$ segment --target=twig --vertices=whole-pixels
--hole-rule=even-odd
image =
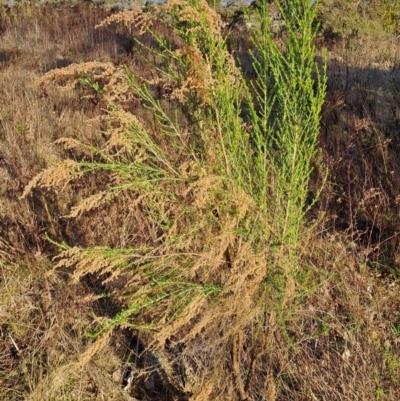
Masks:
[[[21,352],[18,346],[14,340],[10,333],[8,333],[8,335],[12,342],[14,346],[18,353],[19,354]]]
[[[139,330],[137,330],[137,336],[135,350],[135,354],[134,361],[135,369],[137,366],[139,350],[139,343],[140,339],[139,334],[140,336]]]
[[[232,357],[233,374],[236,381],[237,386],[240,398],[241,401],[245,401],[248,400],[243,383],[240,372],[240,366],[239,361],[240,357],[239,352],[240,354],[241,342],[240,333],[239,333],[233,338]]]

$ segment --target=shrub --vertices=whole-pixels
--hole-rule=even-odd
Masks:
[[[389,33],[393,34],[399,31],[400,11],[398,2],[390,0],[357,1],[339,0],[321,0],[318,5],[318,19],[321,23],[322,30],[327,34],[333,34],[345,39],[357,35],[368,35],[374,37],[385,37]]]
[[[33,187],[58,188],[100,173],[99,191],[71,209],[70,219],[116,204],[123,204],[137,226],[121,242],[124,246],[71,247],[62,244],[55,268],[73,267],[73,280],[79,280],[89,274],[97,275],[124,307],[119,314],[102,322],[92,334],[96,339],[77,364],[81,366],[104,345],[116,326],[137,329],[149,348],[158,352],[160,362],[172,381],[177,359],[165,350],[183,343],[179,357],[186,376],[185,389],[198,399],[214,399],[220,391],[227,397],[233,387],[242,399],[275,390],[257,389],[252,380],[262,350],[275,331],[283,327],[290,314],[284,312],[297,296],[296,283],[305,228],[309,179],[319,154],[317,143],[321,110],[326,88],[325,74],[315,62],[313,45],[315,8],[301,0],[293,0],[287,8],[277,1],[285,22],[284,32],[278,41],[272,33],[267,3],[260,4],[251,34],[255,49],[252,55],[255,79],[247,83],[228,50],[220,16],[203,0],[171,0],[157,12],[127,11],[108,17],[102,25],[121,23],[138,27],[146,39],[137,40],[137,45],[155,56],[147,60],[158,73],[154,77],[134,75],[126,69],[96,64],[73,66],[47,75],[40,83],[63,82],[79,69],[81,83],[89,83],[109,107],[105,121],[107,142],[101,147],[67,138],[57,141],[69,150],[82,149],[90,156],[52,166],[35,177],[24,191],[26,196]],[[226,355],[232,355],[230,363],[235,380],[229,384],[225,383]],[[242,366],[240,362],[244,342],[250,348],[247,367]],[[131,101],[141,102],[141,113],[134,115],[130,108]],[[102,87],[93,78],[107,81]]]

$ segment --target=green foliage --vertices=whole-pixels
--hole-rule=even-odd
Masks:
[[[388,33],[395,34],[399,32],[400,15],[400,5],[399,1],[387,0],[358,1],[354,0],[320,0],[318,7],[318,20],[320,21],[322,30],[327,34],[332,34],[337,35],[343,38],[348,38],[358,34],[361,35],[368,35],[374,37],[386,37]]]
[[[388,32],[393,32],[397,34],[400,33],[400,4],[398,1],[388,0],[379,1],[377,6],[379,13],[381,19],[384,27]]]
[[[286,25],[285,51],[282,51],[279,43],[273,40],[267,4],[263,3],[259,10],[259,26],[253,30],[253,42],[258,52],[254,57],[254,67],[258,78],[251,87],[256,95],[256,102],[250,104],[251,116],[256,146],[259,150],[258,171],[265,169],[265,160],[268,160],[269,178],[257,191],[261,196],[260,206],[264,205],[271,213],[270,220],[275,226],[275,243],[297,244],[307,208],[306,204],[309,178],[312,172],[311,162],[316,159],[318,153],[317,140],[319,132],[320,114],[326,91],[325,70],[321,70],[314,58],[314,49],[312,41],[316,33],[313,23],[315,16],[315,7],[304,7],[302,1],[292,1],[289,8],[284,7],[282,2],[276,1]]]
[[[97,95],[102,95],[104,94],[104,90],[103,90],[98,82],[89,77],[81,77],[83,78],[79,78],[78,80],[82,85],[90,87]]]

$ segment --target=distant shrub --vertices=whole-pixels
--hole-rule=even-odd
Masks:
[[[375,6],[382,21],[384,29],[389,32],[393,32],[399,35],[400,31],[400,2],[395,0],[378,0],[373,3],[377,3]]]
[[[356,34],[380,37],[387,35],[387,33],[395,33],[399,31],[400,15],[400,2],[393,0],[375,0],[369,1],[363,0],[359,1],[353,0],[321,0],[318,5],[318,19],[321,24],[322,31],[326,34],[332,34],[342,38],[347,38]]]

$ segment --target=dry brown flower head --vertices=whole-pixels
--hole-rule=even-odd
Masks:
[[[37,187],[44,188],[49,188],[60,187],[65,189],[70,181],[76,178],[80,175],[80,165],[76,162],[72,160],[67,159],[58,164],[49,167],[38,174],[31,180],[25,188],[21,197],[21,198],[25,198],[29,194],[33,188]]]
[[[143,34],[147,32],[151,28],[153,21],[153,17],[150,13],[146,13],[142,11],[134,10],[130,10],[128,11],[123,11],[116,14],[110,16],[105,19],[99,24],[95,28],[99,28],[113,24],[122,24],[129,29],[133,26],[139,29],[139,34]]]
[[[54,84],[63,89],[74,89],[78,78],[82,76],[90,76],[95,81],[111,77],[115,73],[115,68],[112,63],[95,62],[89,62],[76,64],[72,64],[64,68],[56,69],[50,71],[36,81],[36,85],[39,87],[43,87],[49,84]]]

